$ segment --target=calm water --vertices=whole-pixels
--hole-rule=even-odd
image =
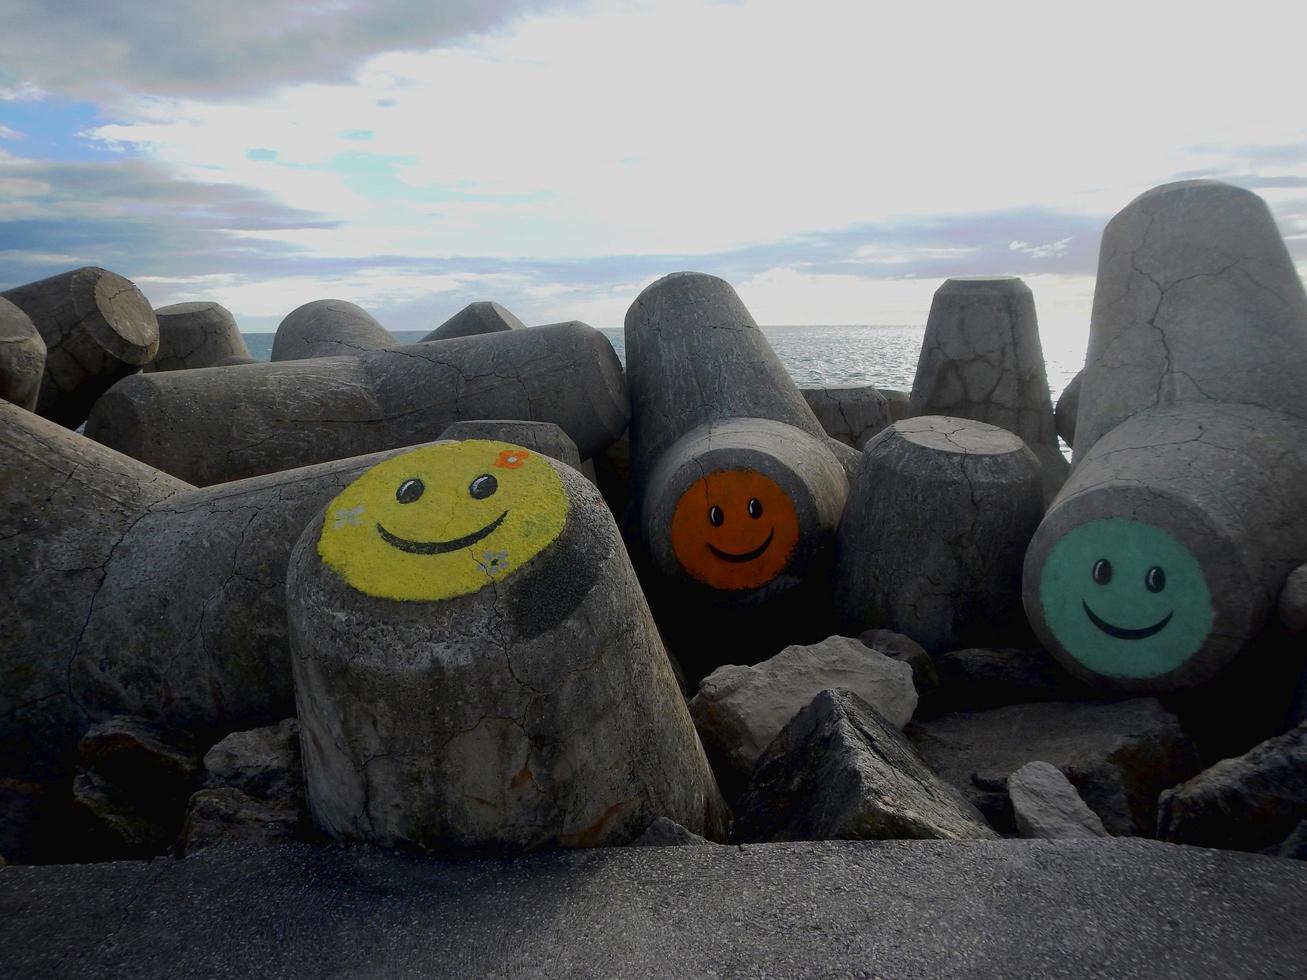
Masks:
[[[762,328],[780,359],[796,382],[803,387],[837,387],[870,385],[911,391],[925,326],[862,326],[771,326]],[[1084,351],[1083,337],[1045,338],[1044,345],[1050,390],[1055,399],[1083,363]],[[265,360],[270,356],[274,333],[245,334],[252,357]],[[624,363],[624,336],[621,328],[601,329]],[[419,341],[426,331],[394,331],[396,339],[406,343]]]

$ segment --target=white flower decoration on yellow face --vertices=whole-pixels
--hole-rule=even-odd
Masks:
[[[421,448],[378,464],[349,485],[329,506],[317,547],[321,559],[358,591],[377,597],[399,600],[438,600],[469,594],[505,578],[551,545],[563,531],[570,504],[558,473],[542,458],[520,447],[481,439]]]

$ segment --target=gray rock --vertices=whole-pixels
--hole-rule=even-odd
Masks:
[[[1054,410],[1055,422],[1057,434],[1069,446],[1073,447],[1081,386],[1083,382],[1084,372],[1082,368],[1071,380],[1058,398]]]
[[[940,686],[930,705],[935,713],[960,710],[977,710],[1018,703],[1072,699],[1083,693],[1083,689],[1063,670],[1049,653],[1039,648],[968,648],[938,653],[934,659]]]
[[[981,712],[961,712],[914,724],[907,729],[908,737],[932,769],[959,789],[1000,832],[1016,831],[1005,784],[1009,775],[1031,761],[1045,761],[1061,770],[1112,835],[1151,835],[1156,824],[1157,798],[1161,790],[1199,771],[1198,757],[1175,718],[1151,697],[1113,703],[1050,702],[1007,706]]]
[[[1307,369],[1307,293],[1267,205],[1253,192],[1215,181],[1193,180],[1162,185],[1140,195],[1110,221],[1103,233],[1076,433],[1076,466],[1101,437],[1135,414],[1185,402],[1258,405],[1267,411],[1307,419],[1307,404],[1302,395]]]
[[[300,747],[300,729],[297,719],[287,718],[279,724],[230,734],[210,748],[202,759],[208,788],[233,788],[257,800],[303,803],[304,787]]]
[[[356,479],[305,531],[291,558],[287,582],[296,692],[309,802],[315,822],[332,837],[435,851],[507,851],[629,843],[659,814],[711,839],[724,839],[727,813],[616,527],[597,490],[571,467],[502,442],[442,443],[396,457]]]
[[[303,304],[284,317],[277,329],[270,358],[272,362],[352,355],[394,346],[399,342],[365,310],[350,302],[334,299],[324,299]]]
[[[245,980],[252,977],[645,977],[657,980],[710,975],[766,978],[933,977],[999,976],[1121,980],[1252,980],[1299,976],[1307,949],[1301,914],[1307,865],[1259,856],[1124,839],[1088,841],[937,841],[821,842],[733,847],[623,848],[532,855],[507,861],[435,860],[368,847],[250,846],[207,850],[185,860],[7,868],[0,876],[0,941],[8,974],[19,977]]]
[[[934,294],[911,396],[910,411],[913,416],[936,415],[971,419],[1000,427],[1020,437],[1039,459],[1045,500],[1051,500],[1067,477],[1068,465],[1059,448],[1032,292],[1020,278],[1008,276],[992,277],[963,277],[947,279]]]
[[[201,789],[191,797],[178,840],[178,851],[186,856],[216,845],[251,844],[273,848],[304,835],[308,827],[304,808],[285,801],[268,802],[256,799],[233,787]]]
[[[1302,565],[1292,571],[1285,580],[1278,597],[1277,612],[1280,623],[1289,631],[1296,634],[1307,632],[1307,565]]]
[[[554,423],[511,420],[466,420],[453,423],[437,437],[441,440],[458,440],[477,439],[498,441],[520,446],[554,458],[576,469],[581,469],[581,462],[575,443]]]
[[[827,434],[733,288],[723,279],[684,271],[663,277],[643,290],[627,312],[625,323],[626,370],[631,392],[631,432],[632,482],[638,498],[644,491],[654,469],[675,442],[704,424],[730,419],[765,419],[790,425],[821,441]]]
[[[73,745],[92,723],[121,714],[144,715],[164,728],[203,731],[207,738],[283,719],[294,712],[285,620],[284,574],[290,551],[307,522],[354,476],[395,451],[198,490],[10,404],[0,402],[0,577],[7,584],[8,620],[0,635],[0,774],[32,779],[66,775]]]
[[[1307,816],[1307,722],[1284,734],[1263,742],[1240,757],[1222,760],[1190,780],[1161,794],[1157,837],[1167,841],[1236,850],[1258,850],[1280,844]]]
[[[1297,860],[1307,860],[1307,819],[1300,822],[1293,832],[1283,841],[1277,851],[1277,856]]]
[[[154,309],[159,329],[159,349],[153,361],[143,369],[148,372],[194,369],[224,365],[237,358],[246,363],[254,363],[243,338],[231,313],[217,302],[187,302]]]
[[[46,355],[45,342],[27,314],[8,300],[0,296],[0,397],[30,411],[35,408],[43,374]]]
[[[931,653],[961,646],[1011,642],[1021,637],[1024,626],[1021,610],[1021,564],[1024,550],[1042,515],[1039,463],[1017,436],[984,422],[928,416],[896,423],[869,442],[838,528],[833,598],[847,628],[886,628],[909,635]]]
[[[978,811],[952,787],[932,774],[900,732],[871,706],[850,691],[822,691],[789,722],[759,760],[748,789],[738,803],[735,837],[742,841],[934,839],[988,839],[996,836]]]
[[[869,439],[894,421],[888,401],[878,388],[871,386],[834,388],[801,388],[800,391],[828,435],[842,443],[860,451]]]
[[[1282,583],[1307,557],[1307,518],[1297,488],[1307,484],[1307,457],[1299,451],[1307,436],[1303,422],[1250,405],[1185,403],[1141,413],[1122,422],[1081,455],[1062,493],[1045,514],[1025,557],[1024,607],[1041,642],[1068,671],[1095,687],[1130,693],[1163,693],[1200,687],[1240,661],[1258,657],[1256,641],[1274,615]]]
[[[422,338],[421,342],[437,341],[485,334],[515,329],[526,329],[521,320],[498,303],[482,301],[470,304]]]
[[[43,378],[35,412],[73,430],[85,421],[92,405],[114,382],[140,369],[155,357],[159,341],[157,322],[147,300],[130,281],[102,268],[85,267],[10,289],[0,295],[19,308],[30,318],[47,346]]]
[[[1036,761],[1026,764],[1008,776],[1007,785],[1019,834],[1025,838],[1066,839],[1110,837],[1100,818],[1088,808],[1074,787],[1060,770],[1050,764]]]
[[[852,691],[871,703],[892,724],[901,729],[910,720],[918,702],[910,667],[851,638],[835,636],[809,646],[790,646],[773,657],[754,666],[733,665],[721,667],[704,679],[690,704],[690,712],[725,793],[731,798],[744,788],[760,757],[786,724],[822,690],[838,688]]]
[[[891,658],[908,664],[912,671],[913,685],[919,696],[924,699],[933,694],[939,683],[939,676],[934,659],[912,638],[892,630],[870,629],[859,634],[858,640],[866,646]]]
[[[583,458],[596,454],[620,435],[627,423],[627,400],[621,365],[606,338],[591,328],[576,322],[430,344],[415,344],[348,357],[250,365],[231,372],[170,372],[127,379],[99,402],[86,430],[88,436],[200,486],[432,440],[458,419],[509,418],[555,422],[572,438]]]
[[[679,824],[659,815],[642,834],[631,842],[631,846],[656,847],[708,845],[712,843],[701,836],[691,832]]]

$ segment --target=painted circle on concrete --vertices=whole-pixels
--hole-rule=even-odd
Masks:
[[[1045,621],[1064,650],[1088,669],[1105,677],[1138,679],[1161,676],[1178,668],[1205,644],[1213,626],[1214,613],[1210,591],[1200,565],[1189,549],[1171,534],[1150,523],[1122,517],[1091,520],[1072,529],[1052,546],[1040,574],[1039,597]]]
[[[319,557],[358,591],[371,596],[397,600],[440,600],[468,594],[507,578],[558,539],[565,525],[570,504],[558,473],[541,457],[520,447],[481,439],[425,447],[392,458],[366,471],[328,505],[318,548]]]
[[[670,532],[673,551],[684,570],[701,583],[720,590],[745,590],[759,587],[773,580],[788,563],[799,538],[799,522],[795,508],[785,491],[771,479],[751,469],[733,469],[710,473],[691,484],[679,498],[672,520]]]

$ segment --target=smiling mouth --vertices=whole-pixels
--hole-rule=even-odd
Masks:
[[[761,556],[768,548],[772,542],[774,535],[774,527],[760,546],[748,552],[740,554],[725,552],[715,547],[711,543],[707,543],[707,548],[718,558],[724,561],[734,563],[743,563],[751,561]]]
[[[386,543],[406,553],[422,555],[431,555],[444,554],[465,548],[475,544],[491,534],[502,524],[508,513],[507,509],[493,521],[481,529],[463,537],[451,540],[426,542],[412,540],[396,536],[389,532],[378,522],[376,526],[378,533]]]
[[[1174,610],[1156,623],[1148,627],[1133,629],[1119,627],[1107,622],[1094,613],[1087,603],[1082,600],[1082,605],[1086,614],[1094,625],[1103,632],[1115,638],[1130,640],[1137,640],[1147,638],[1156,634],[1166,627],[1174,615]]]

